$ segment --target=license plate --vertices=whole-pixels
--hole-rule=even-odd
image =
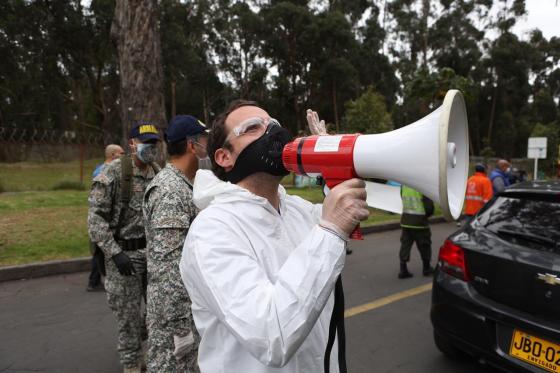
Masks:
[[[512,341],[510,346],[510,350],[509,354],[514,357],[523,361],[551,372],[560,373],[560,345],[548,341],[528,334],[518,330],[514,330]]]

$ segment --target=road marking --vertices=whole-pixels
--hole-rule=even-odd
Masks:
[[[432,290],[432,282],[424,285],[397,293],[378,299],[372,302],[361,305],[345,310],[344,316],[347,318],[375,309],[406,298],[421,294],[428,291]]]

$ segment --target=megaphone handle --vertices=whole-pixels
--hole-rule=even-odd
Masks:
[[[358,224],[352,232],[350,236],[350,239],[357,240],[364,240],[364,238],[360,228],[360,224]]]
[[[340,183],[344,181],[344,179],[340,179],[328,177],[325,177],[324,173],[323,172],[323,177],[328,188],[331,189],[333,188]],[[359,222],[358,224],[350,235],[349,239],[360,240],[364,240],[360,227],[360,226]]]

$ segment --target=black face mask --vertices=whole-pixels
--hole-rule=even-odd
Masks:
[[[286,176],[289,172],[284,166],[282,160],[282,152],[285,145],[292,140],[293,137],[287,129],[279,126],[270,126],[262,136],[252,143],[247,146],[239,155],[233,168],[224,175],[224,180],[235,184],[242,180],[248,176],[258,172],[264,172],[276,176]]]

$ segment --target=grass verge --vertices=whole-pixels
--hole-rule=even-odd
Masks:
[[[65,183],[72,183],[79,184],[80,180],[80,165],[79,161],[73,161],[71,162],[48,163],[28,162],[6,163],[0,163],[0,178],[4,191],[8,192],[13,191],[51,190],[56,186]],[[85,189],[89,188],[91,180],[92,173],[96,165],[103,161],[100,159],[92,159],[84,161],[83,177]]]
[[[0,266],[13,265],[59,259],[66,259],[89,256],[87,228],[87,191],[71,190],[58,190],[56,191],[43,191],[9,192],[0,194]],[[288,194],[298,195],[314,203],[322,202],[323,196],[320,188],[313,187],[301,188],[287,187]],[[398,221],[401,216],[370,208],[371,213],[369,219],[361,224],[365,226],[391,221]]]
[[[87,191],[49,191],[42,192],[4,193],[0,195],[0,265],[12,265],[58,259],[65,259],[85,256],[89,254],[87,230]]]

